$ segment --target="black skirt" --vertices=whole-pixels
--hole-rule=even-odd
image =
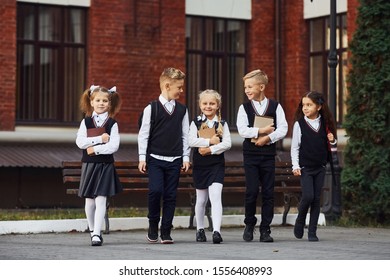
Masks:
[[[117,174],[113,163],[87,163],[83,162],[82,166],[80,184],[78,195],[84,198],[94,198],[98,196],[105,196],[109,197],[115,195],[123,190]]]
[[[193,171],[193,175],[194,187],[197,189],[206,189],[213,183],[219,183],[223,184],[223,182],[225,174],[225,168],[224,164],[217,164],[213,166],[202,166],[200,167],[194,166]]]

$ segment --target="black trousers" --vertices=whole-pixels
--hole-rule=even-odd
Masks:
[[[320,198],[322,189],[324,182],[326,170],[326,166],[318,166],[316,167],[303,167],[301,170],[301,177],[302,197],[299,204],[298,209],[298,213],[297,222],[304,223],[306,219],[307,214],[310,208],[309,232],[316,233],[317,227],[320,211]]]
[[[174,160],[173,162],[168,162],[150,157],[148,161],[149,190],[148,195],[148,215],[149,221],[158,223],[160,221],[161,203],[161,197],[162,199],[162,214],[161,229],[171,229],[176,205],[176,200],[178,184],[180,175],[180,171],[182,163],[182,158]]]
[[[257,221],[256,215],[256,206],[260,184],[262,189],[261,194],[262,201],[261,214],[260,232],[270,231],[270,227],[274,214],[274,194],[275,172],[275,156],[271,155],[265,155],[261,156],[257,155],[244,155],[244,163],[246,182],[245,205],[245,217],[244,224],[255,225]]]

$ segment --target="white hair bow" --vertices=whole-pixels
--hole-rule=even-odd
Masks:
[[[99,85],[95,86],[97,85],[91,85],[90,88],[91,93],[92,92],[96,89],[100,87]]]
[[[111,94],[116,92],[116,86],[114,86],[108,90]]]

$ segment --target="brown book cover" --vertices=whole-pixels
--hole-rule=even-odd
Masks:
[[[91,137],[100,136],[105,133],[106,133],[106,131],[105,127],[100,127],[96,128],[93,128],[87,129],[87,137]]]
[[[253,127],[259,128],[263,128],[271,124],[273,124],[273,119],[272,117],[264,116],[257,116],[256,114]],[[256,142],[258,138],[252,138],[251,142],[255,143]],[[263,136],[267,134],[259,134],[259,136]]]
[[[200,129],[198,132],[199,137],[206,139],[212,139],[210,138],[216,134],[215,128],[214,127],[212,128],[208,128]]]

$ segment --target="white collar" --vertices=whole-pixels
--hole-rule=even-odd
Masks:
[[[166,103],[169,103],[173,106],[175,106],[175,100],[173,100],[173,99],[169,101],[161,94],[160,93],[159,100],[162,104],[164,107]]]
[[[92,117],[97,118],[104,120],[108,117],[108,112],[102,113],[103,114],[98,114],[94,111],[92,114]]]

